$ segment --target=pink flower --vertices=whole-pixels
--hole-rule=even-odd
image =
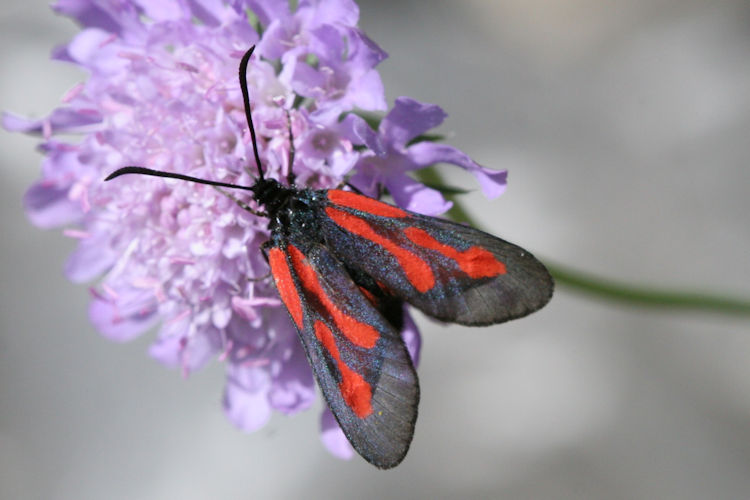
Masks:
[[[358,6],[349,0],[301,0],[293,13],[285,0],[235,0],[226,4],[218,1],[58,0],[53,9],[78,21],[83,29],[72,41],[54,50],[53,57],[86,69],[89,78],[70,91],[59,108],[40,121],[4,113],[3,122],[7,129],[42,135],[42,178],[27,191],[24,202],[31,221],[42,228],[66,226],[66,234],[79,240],[77,248],[66,264],[65,273],[74,282],[97,282],[91,289],[90,320],[103,335],[116,341],[128,341],[156,326],[159,330],[149,353],[159,361],[189,374],[215,358],[227,363],[224,409],[233,423],[248,432],[260,428],[274,411],[291,414],[310,407],[315,396],[312,374],[293,326],[268,276],[268,267],[258,247],[267,239],[267,220],[252,215],[209,186],[136,176],[104,184],[104,177],[121,166],[138,165],[248,186],[253,181],[246,170],[252,158],[237,77],[238,59],[249,46],[257,43],[259,56],[252,59],[247,76],[266,177],[283,178],[289,170],[288,112],[297,149],[294,171],[299,184],[319,188],[336,186],[351,172],[354,183],[370,191],[377,183],[388,187],[399,205],[434,215],[449,206],[438,193],[407,179],[403,172],[445,160],[473,171],[489,194],[500,194],[505,173],[489,173],[452,148],[425,143],[405,146],[410,139],[443,121],[441,109],[400,98],[376,134],[353,115],[339,123],[339,115],[355,108],[374,111],[386,109],[382,84],[375,67],[386,55],[357,28]],[[325,443],[339,456],[347,455],[341,432],[324,421]],[[418,359],[420,335],[407,313],[404,334],[414,359]],[[263,29],[260,37],[245,11],[251,9]],[[62,133],[79,135],[77,142],[57,137]],[[372,151],[354,147],[355,143],[367,145]]]

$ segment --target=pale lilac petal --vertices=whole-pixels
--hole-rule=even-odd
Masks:
[[[120,32],[121,24],[117,21],[117,17],[100,6],[90,0],[59,0],[51,6],[53,10],[60,14],[66,15],[75,19],[83,26],[99,28],[114,33]]]
[[[70,280],[76,283],[82,283],[90,281],[98,277],[112,266],[118,257],[118,253],[114,251],[109,243],[110,235],[105,232],[91,232],[89,236],[80,240],[75,250],[67,260],[64,268],[66,277]]]
[[[315,398],[315,391],[313,387],[304,384],[298,380],[290,380],[282,384],[275,383],[269,393],[269,402],[272,408],[282,413],[290,415],[310,408]]]
[[[122,342],[130,341],[156,324],[159,320],[156,303],[151,293],[141,290],[129,289],[116,298],[95,295],[89,307],[89,316],[90,320],[100,333],[111,340]]]
[[[404,323],[401,335],[406,345],[408,351],[415,367],[419,365],[422,341],[422,339],[417,326],[410,314],[408,307],[404,307]]]
[[[180,19],[191,13],[188,10],[184,9],[179,1],[175,0],[161,0],[157,1],[149,0],[131,0],[142,10],[146,16],[155,21],[167,21]]]
[[[383,87],[378,74],[371,69],[384,58],[385,54],[375,44],[370,45],[363,39],[352,35],[357,30],[349,29],[339,29],[331,25],[322,25],[310,31],[309,50],[319,58],[318,66],[310,71],[304,71],[299,63],[294,75],[294,83],[301,88],[306,86],[308,94],[325,103],[324,107],[329,107],[341,112],[349,110],[356,106],[368,110],[384,110],[386,106]]]
[[[231,304],[231,292],[226,285],[218,285],[213,291],[211,298],[211,303],[210,308],[212,325],[218,329],[222,329],[226,328],[233,316]]]
[[[242,319],[253,323],[260,318],[261,311],[266,307],[271,306],[280,306],[281,302],[279,298],[275,297],[257,297],[245,298],[234,294],[231,299],[231,306],[233,311]]]
[[[208,26],[216,27],[220,26],[222,22],[228,19],[228,12],[222,0],[186,0],[190,8],[191,14]]]
[[[289,9],[289,2],[276,0],[245,0],[244,3],[250,7],[264,26],[268,26],[272,21],[277,19],[284,20],[288,18],[290,14]]]
[[[427,187],[405,174],[393,175],[387,178],[385,183],[388,189],[397,205],[408,210],[426,215],[434,216],[442,214],[451,208],[452,202],[445,200],[439,191]]]
[[[352,105],[361,109],[369,111],[384,111],[387,107],[383,83],[378,72],[373,70],[366,73],[359,78],[350,86],[349,91],[353,97],[352,100]]]
[[[95,110],[77,110],[70,108],[58,108],[52,112],[50,116],[44,119],[38,120],[33,120],[8,112],[2,112],[2,124],[4,128],[10,131],[29,133],[52,133],[56,132],[69,131],[101,122],[101,115]]]
[[[480,166],[478,169],[470,169],[472,173],[478,180],[485,196],[490,199],[496,198],[504,193],[507,186],[507,170],[496,170],[485,168]]]
[[[358,22],[359,16],[359,9],[355,2],[351,0],[336,0],[322,1],[300,0],[300,8],[310,6],[315,8],[315,24],[337,24],[347,26],[354,26]]]
[[[31,120],[25,117],[9,112],[2,112],[2,124],[5,129],[12,132],[40,132],[42,128],[42,120]]]
[[[321,415],[321,440],[330,453],[340,459],[349,460],[354,456],[354,450],[348,441],[345,435],[329,409],[325,408]]]
[[[341,131],[342,135],[355,144],[362,144],[366,146],[378,156],[384,156],[387,152],[380,135],[370,127],[362,117],[354,114],[348,114],[341,123]]]
[[[352,73],[359,74],[368,72],[374,68],[381,62],[387,58],[388,54],[373,41],[362,32],[355,28],[347,28],[342,30],[346,35],[349,42],[347,48],[348,58]]]
[[[380,179],[376,176],[374,171],[370,169],[367,170],[363,169],[355,169],[356,173],[349,178],[349,182],[365,195],[376,198],[379,194],[379,183]]]
[[[68,63],[79,64],[73,58],[68,51],[68,44],[57,44],[51,51],[51,59],[57,61]]]
[[[406,97],[398,97],[395,102],[393,109],[388,113],[382,122],[380,128],[386,141],[398,146],[403,146],[416,137],[441,124],[445,119],[447,115],[439,106],[425,103]]]
[[[271,416],[271,407],[268,400],[268,390],[270,383],[270,376],[264,369],[256,367],[239,367],[229,366],[223,401],[223,408],[228,419],[236,426],[246,432],[253,432],[265,425]]]
[[[283,78],[287,71],[291,71],[291,76],[290,83],[294,91],[303,96],[316,99],[320,99],[325,97],[326,78],[324,74],[302,61],[294,60],[285,70],[280,76]]]
[[[331,174],[338,178],[344,178],[355,166],[359,158],[358,154],[348,151],[340,151],[334,151],[329,160]]]
[[[207,329],[200,335],[190,334],[189,316],[185,316],[182,320],[173,320],[165,322],[162,326],[157,339],[149,348],[149,355],[163,364],[173,368],[181,368],[184,373],[190,373],[202,367],[220,351],[221,343],[220,331],[216,329]]]
[[[42,181],[33,185],[25,194],[23,200],[27,215],[33,224],[42,228],[47,229],[72,223],[78,220],[82,215],[79,203],[71,201],[68,195],[69,187],[58,187],[53,182]]]
[[[94,57],[112,38],[112,34],[100,29],[94,28],[87,28],[76,35],[68,45],[68,52],[72,58],[80,63],[85,63]]]
[[[426,166],[439,163],[450,163],[461,167],[472,173],[478,180],[485,196],[491,199],[498,197],[503,193],[506,187],[507,175],[507,170],[493,170],[480,166],[464,153],[453,147],[448,145],[429,142],[420,142],[408,148],[408,155],[416,165]]]
[[[122,70],[127,66],[128,62],[126,58],[120,57],[119,52],[122,50],[114,40],[112,34],[97,28],[89,28],[76,35],[72,41],[67,45],[67,54],[71,59],[92,70],[108,74],[114,73]]]
[[[281,59],[290,48],[288,39],[294,35],[289,32],[287,24],[277,19],[270,23],[267,27],[263,37],[258,44],[256,49],[258,54],[270,59]]]
[[[269,394],[270,405],[276,410],[289,415],[308,409],[314,401],[316,396],[313,376],[302,347],[295,337],[289,347],[292,356],[284,362],[284,368],[274,378]]]
[[[342,37],[341,32],[331,25],[322,25],[310,30],[311,39],[310,44],[310,50],[318,56],[321,61],[320,65],[323,66],[330,63],[332,69],[336,69],[333,65],[340,62],[344,53],[347,49],[346,42]]]

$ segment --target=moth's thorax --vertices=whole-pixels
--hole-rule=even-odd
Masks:
[[[254,199],[261,205],[267,213],[270,220],[268,225],[273,237],[281,237],[287,241],[291,235],[295,241],[305,240],[310,243],[319,240],[321,235],[319,218],[315,215],[319,204],[325,199],[325,192],[286,186],[273,179],[263,179],[253,186]]]

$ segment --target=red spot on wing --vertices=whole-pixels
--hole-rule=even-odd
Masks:
[[[328,196],[329,200],[338,205],[362,211],[372,215],[394,218],[400,218],[407,217],[408,213],[396,207],[353,192],[340,190],[328,190]]]
[[[421,229],[413,227],[408,227],[404,232],[409,239],[416,244],[424,248],[438,251],[444,256],[457,262],[462,271],[472,278],[494,277],[506,273],[506,268],[503,262],[498,261],[496,257],[490,252],[485,249],[478,246],[473,246],[463,251],[459,251],[449,245],[444,244],[438,241],[425,231]]]
[[[372,399],[372,389],[362,376],[347,366],[341,358],[335,339],[330,329],[322,321],[316,321],[314,325],[315,335],[337,364],[341,377],[339,384],[339,389],[346,404],[360,418],[364,418],[373,413],[371,401]]]
[[[302,305],[292,277],[285,253],[279,248],[274,247],[269,252],[269,262],[279,295],[290,313],[300,331],[303,327],[303,314]],[[291,244],[288,248],[296,250]]]
[[[292,265],[306,291],[315,297],[330,315],[334,323],[349,341],[358,346],[370,349],[375,346],[380,336],[379,332],[372,326],[361,322],[341,310],[330,298],[322,287],[316,272],[305,259],[304,255],[296,247],[289,245],[289,251],[292,261]]]
[[[435,284],[435,276],[428,263],[410,251],[401,247],[391,240],[376,233],[368,223],[359,217],[331,207],[326,207],[326,213],[335,223],[352,233],[367,239],[383,247],[395,257],[409,282],[421,293],[425,292],[433,288]]]

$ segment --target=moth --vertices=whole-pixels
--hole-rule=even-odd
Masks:
[[[246,72],[253,46],[243,55],[239,67],[240,85],[258,173],[257,181],[248,187],[133,166],[118,169],[105,179],[110,180],[128,173],[173,178],[225,188],[249,191],[260,212],[235,198],[241,207],[269,220],[270,240],[262,245],[275,285],[296,329],[325,400],[353,448],[368,462],[381,469],[393,468],[403,460],[412,441],[420,396],[418,377],[401,335],[404,301],[437,320],[472,326],[491,325],[528,315],[544,306],[551,298],[554,282],[543,264],[525,249],[476,229],[439,218],[414,213],[346,189],[316,190],[295,186],[290,153],[290,171],[285,184],[263,175],[252,118]]]

